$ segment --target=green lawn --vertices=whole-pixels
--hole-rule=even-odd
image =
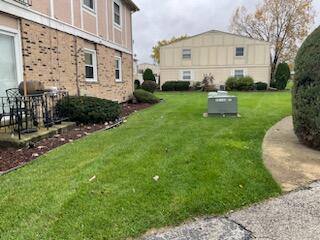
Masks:
[[[202,113],[206,111],[206,95],[202,93],[189,93],[159,94],[165,102],[131,116],[126,124],[117,129],[92,135],[73,144],[65,145],[23,168],[0,178],[0,239],[122,239],[139,236],[149,229],[177,224],[193,216],[212,214],[218,214],[253,203],[280,193],[280,189],[263,165],[261,157],[261,143],[266,130],[279,120],[291,113],[290,92],[280,93],[238,93],[239,99],[241,118],[203,118]],[[152,180],[155,175],[161,176],[158,182]],[[95,181],[89,182],[90,177],[97,176]]]

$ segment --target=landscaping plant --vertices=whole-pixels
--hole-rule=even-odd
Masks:
[[[201,84],[202,84],[202,90],[207,92],[214,91],[216,90],[215,86],[213,84],[215,79],[213,75],[214,74],[208,73],[210,74],[204,74],[204,77]]]
[[[162,85],[162,91],[188,91],[190,88],[190,82],[188,81],[168,81]]]
[[[268,84],[264,82],[259,82],[255,83],[255,89],[259,91],[264,91],[268,89]]]
[[[134,82],[134,87],[135,89],[139,89],[141,85],[139,80],[136,79]]]
[[[229,91],[233,90],[246,91],[254,90],[254,81],[250,76],[247,76],[239,78],[233,77],[229,77],[226,82],[226,89]]]
[[[295,78],[292,92],[293,94],[293,120],[295,132],[301,142],[313,148],[320,150],[320,66],[320,27],[318,27],[304,42],[298,52],[295,62]]]
[[[291,75],[289,66],[288,64],[284,62],[285,63],[280,63],[277,67],[275,75],[275,81],[273,85],[279,90],[283,90],[286,88],[288,81],[289,80]]]
[[[143,80],[146,81],[152,81],[156,82],[156,81],[153,71],[151,69],[147,68],[143,73]]]
[[[146,80],[142,83],[141,88],[142,89],[151,93],[154,93],[158,88],[158,84],[154,81],[148,80]]]
[[[70,121],[73,121],[79,123],[102,123],[116,120],[120,116],[121,110],[120,106],[118,103],[108,100],[93,97],[83,96],[71,96],[65,98],[61,100],[57,103],[57,109],[58,113],[62,116],[68,117]]]
[[[142,89],[137,89],[139,90],[135,90],[134,95],[138,102],[143,103],[147,103],[154,104],[159,102],[160,100],[153,94],[149,92]]]

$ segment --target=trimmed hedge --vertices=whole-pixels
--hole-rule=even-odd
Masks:
[[[115,102],[108,100],[93,97],[81,96],[71,96],[63,99],[58,102],[56,107],[58,112],[60,116],[68,117],[70,121],[74,121],[74,122],[87,124],[88,123],[102,123],[115,120],[119,117],[121,112],[121,108],[119,104]]]
[[[259,91],[263,91],[268,89],[268,84],[263,82],[259,82],[255,83],[255,89]]]
[[[143,73],[143,80],[146,81],[152,81],[156,82],[156,81],[153,71],[151,69],[147,68]]]
[[[143,103],[149,103],[154,104],[159,102],[160,100],[153,94],[149,92],[142,89],[137,89],[139,90],[134,91],[134,95],[138,102]]]
[[[320,70],[319,66],[320,60],[320,27],[318,27],[304,42],[298,52],[295,62],[295,76],[293,90],[292,89],[293,97],[293,116],[294,130],[300,141],[310,147],[320,150]]]
[[[188,91],[190,88],[190,82],[188,81],[168,81],[162,85],[162,91]]]
[[[279,90],[283,90],[286,88],[288,81],[289,80],[291,75],[289,66],[288,64],[284,62],[285,63],[280,63],[277,67],[275,75],[275,79],[274,86]]]
[[[244,76],[246,77],[239,78],[233,77],[229,77],[226,82],[226,89],[229,91],[234,90],[245,91],[254,90],[254,80],[249,76]]]
[[[146,80],[148,81],[144,81],[141,86],[141,90],[142,89],[151,93],[154,93],[158,87],[158,86],[155,81]]]

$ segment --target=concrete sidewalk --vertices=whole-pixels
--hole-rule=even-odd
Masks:
[[[280,197],[270,200],[222,217],[198,219],[175,228],[167,229],[155,233],[151,233],[143,237],[144,240],[225,240],[242,240],[257,239],[264,240],[269,239],[292,240],[320,240],[320,182],[315,182],[310,185],[302,189],[294,191]]]

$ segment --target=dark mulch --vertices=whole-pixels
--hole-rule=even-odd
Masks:
[[[15,149],[11,148],[7,149],[0,149],[0,173],[10,170],[25,164],[46,153],[51,150],[67,143],[70,143],[76,140],[86,136],[94,132],[99,130],[106,129],[107,126],[104,124],[89,124],[75,127],[69,130],[64,133],[53,136],[55,137],[45,139],[38,142],[27,147],[20,149]],[[129,104],[127,103],[122,105],[122,110],[121,117],[125,118],[134,112],[147,108],[151,106],[150,104]]]

